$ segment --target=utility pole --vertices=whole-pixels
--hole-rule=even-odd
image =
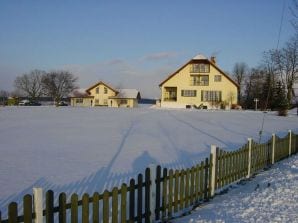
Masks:
[[[257,111],[257,106],[259,99],[258,98],[254,98],[255,106],[255,111]]]

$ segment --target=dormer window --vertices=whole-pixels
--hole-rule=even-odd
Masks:
[[[193,73],[209,73],[210,71],[210,64],[204,63],[193,63],[195,64],[191,64],[191,67],[190,72]]]

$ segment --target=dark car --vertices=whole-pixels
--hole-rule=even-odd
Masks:
[[[30,101],[28,105],[31,106],[41,106],[41,103],[34,101]]]
[[[58,104],[58,106],[68,106],[68,104],[66,102],[62,101],[61,100]]]

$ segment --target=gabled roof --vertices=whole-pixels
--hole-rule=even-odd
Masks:
[[[140,94],[138,90],[134,89],[117,89],[118,93],[116,96],[111,96],[108,98],[117,98],[121,99],[119,98],[126,99],[140,99]]]
[[[190,60],[173,73],[169,75],[166,79],[159,84],[159,86],[160,88],[163,84],[174,76],[185,67],[189,64],[192,63],[200,61],[208,62],[209,63],[220,72],[228,79],[238,88],[239,88],[239,85],[230,77],[223,71],[214,63],[206,57],[203,55],[199,54]]]
[[[118,93],[118,91],[109,85],[103,82],[104,81],[100,81],[98,82],[87,89],[86,90],[87,93],[90,94],[90,91],[94,88],[101,84],[105,86],[110,89],[116,93]]]

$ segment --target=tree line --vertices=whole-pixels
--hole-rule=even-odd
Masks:
[[[47,72],[40,70],[36,69],[17,77],[14,82],[15,91],[14,92],[15,95],[23,96],[28,98],[32,101],[37,101],[37,99],[44,96],[51,97],[54,101],[57,106],[63,98],[69,97],[68,96],[71,92],[77,88],[77,78],[71,73],[67,71],[53,71]],[[7,96],[7,92],[2,91],[2,95]]]
[[[250,68],[243,62],[239,62],[234,65],[233,74],[234,79],[239,86],[238,95],[238,101],[244,109],[253,109],[255,105],[254,99],[258,98],[260,109],[283,110],[289,109],[290,105],[294,105],[298,103],[295,93],[295,85],[298,80],[298,31],[281,49],[272,49],[263,53],[263,56],[259,66]]]
[[[293,17],[292,18],[291,23],[294,29],[294,34],[281,48],[271,49],[264,52],[259,66],[255,67],[249,68],[245,62],[239,62],[234,65],[233,74],[234,79],[240,87],[238,91],[238,101],[244,109],[253,109],[255,106],[254,99],[258,99],[260,108],[265,110],[266,109],[277,110],[281,111],[286,110],[292,105],[298,106],[298,102],[295,93],[295,85],[298,81],[298,0],[292,0],[293,4],[290,8]]]

